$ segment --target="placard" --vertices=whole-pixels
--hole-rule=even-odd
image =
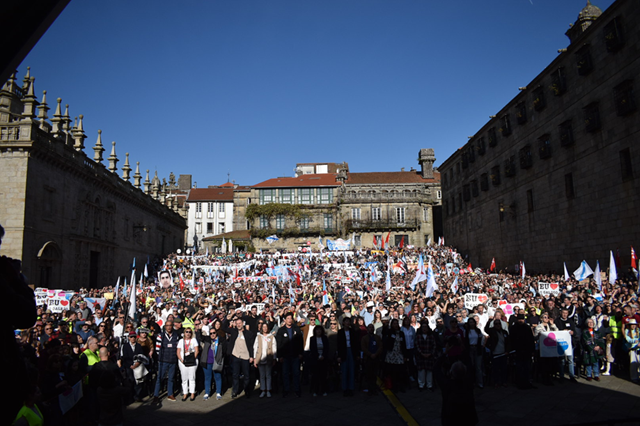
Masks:
[[[465,308],[469,309],[473,309],[475,306],[486,303],[488,299],[488,296],[484,294],[469,293],[465,293],[464,298]]]
[[[560,285],[557,283],[552,283],[538,282],[538,293],[542,296],[547,297],[551,295],[555,296],[559,295],[560,291]]]
[[[571,335],[569,331],[563,330],[565,331],[542,332],[539,336],[540,357],[550,357],[569,356],[573,355],[572,343],[571,342]]]

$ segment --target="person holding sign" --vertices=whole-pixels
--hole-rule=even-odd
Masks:
[[[566,307],[562,307],[560,317],[555,320],[555,324],[560,331],[567,330],[571,335],[571,342],[573,347],[576,347],[577,339],[575,327],[575,321],[569,317],[569,309]],[[576,377],[574,371],[575,367],[573,354],[569,355],[565,355],[558,358],[559,365],[558,366],[560,374],[560,379],[564,379],[564,365],[568,363],[569,371],[570,381],[576,383]]]
[[[553,385],[551,378],[555,365],[556,359],[545,357],[539,357],[540,373],[542,384],[549,386]],[[540,318],[541,322],[534,328],[534,337],[539,338],[540,334],[545,332],[558,331],[557,327],[550,319],[549,312],[544,312]]]
[[[593,375],[593,380],[599,381],[599,363],[604,354],[604,349],[605,345],[604,336],[601,330],[596,330],[594,320],[590,318],[586,320],[586,326],[583,332],[581,341],[583,350],[583,363],[586,368],[587,381],[591,381]]]

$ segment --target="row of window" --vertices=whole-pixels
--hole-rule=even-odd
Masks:
[[[207,214],[207,218],[214,218],[215,206],[216,202],[206,202]],[[202,218],[202,214],[203,202],[197,202],[195,208],[195,218]],[[225,203],[218,203],[218,212],[224,215],[225,211]]]
[[[478,197],[480,191],[488,191],[489,187],[489,179],[495,187],[500,184],[500,173],[499,166],[494,166],[491,170],[491,174],[484,173],[480,176],[480,180],[474,179],[470,183],[463,186],[462,192],[458,193],[457,198],[455,196],[448,199],[443,204],[445,215],[450,216],[462,211],[464,202],[470,201],[471,197]],[[632,179],[634,175],[630,147],[619,151],[620,169],[621,177],[623,181],[628,181]],[[572,172],[564,175],[565,195],[567,199],[573,199],[575,195]],[[520,164],[521,168],[526,168],[530,167],[531,161],[531,155],[530,151],[520,151]],[[531,213],[534,209],[532,190],[527,190],[527,211]],[[507,162],[505,166],[505,174],[512,177],[511,170],[515,170],[513,155]],[[504,220],[504,206],[500,202],[500,220]]]
[[[309,216],[303,216],[296,220],[296,226],[301,230],[306,230],[310,229],[311,220]],[[329,213],[323,213],[323,228],[326,230],[333,230],[333,215]],[[275,217],[276,230],[282,230],[286,229],[287,220],[285,215],[280,214]],[[269,218],[263,215],[259,217],[259,225],[260,229],[266,229],[270,228]]]
[[[221,234],[225,232],[225,223],[221,221],[218,225],[218,231],[214,233],[214,223],[212,222],[207,222],[206,225],[206,234],[215,234],[213,235]],[[202,222],[196,222],[195,225],[195,231],[196,235],[198,235],[202,234]]]
[[[333,188],[285,188],[283,189],[259,189],[259,202],[261,205],[271,203],[294,204],[329,204],[333,203]]]
[[[368,191],[363,190],[359,191],[348,191],[345,195],[347,199],[383,199],[406,198],[417,198],[419,195],[419,191],[415,190],[405,190],[399,191],[395,190],[385,191],[387,190],[379,191],[370,190]],[[436,190],[436,199],[442,199],[442,194],[440,190]]]
[[[406,207],[394,207],[395,218],[398,223],[405,223],[406,215]],[[371,214],[370,216],[372,221],[381,221],[381,207],[372,207],[370,212]],[[362,208],[351,208],[351,219],[355,221],[362,219]],[[423,221],[428,223],[429,219],[429,208],[425,207],[423,209]]]
[[[470,164],[475,162],[476,157],[486,154],[487,146],[494,147],[498,144],[498,132],[504,137],[508,137],[512,133],[511,114],[507,113],[498,118],[499,128],[493,127],[488,130],[486,135],[479,137],[462,152],[460,162],[456,164],[455,171],[459,177],[462,169],[466,169]],[[636,110],[636,104],[633,93],[633,85],[631,79],[623,82],[614,88],[614,105],[619,116],[625,116]],[[532,95],[530,100],[520,102],[515,105],[515,120],[517,124],[524,125],[527,121],[528,101],[535,111],[541,111],[547,106],[545,86],[541,85],[531,90]],[[624,46],[625,40],[621,17],[616,17],[604,27],[603,37],[607,51],[616,52]],[[591,45],[587,43],[575,52],[577,74],[582,76],[587,75],[593,70],[593,62],[591,58]],[[552,96],[562,96],[567,90],[567,74],[564,67],[560,67],[550,74],[550,84],[548,88]],[[593,104],[585,108],[585,123],[587,131],[592,132],[600,129],[600,118],[597,112],[597,104]],[[447,174],[443,174],[443,187],[454,180],[454,167]],[[589,114],[595,110],[596,114]]]

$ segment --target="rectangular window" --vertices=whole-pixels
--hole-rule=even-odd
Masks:
[[[441,198],[442,200],[442,192],[441,190],[437,190],[436,193],[436,198],[440,200]]]
[[[479,194],[478,181],[474,179],[474,180],[471,181],[471,192],[473,197],[477,197]]]
[[[309,188],[300,188],[299,190],[298,188],[299,200],[299,204],[313,204],[313,189]]]
[[[546,107],[546,103],[544,93],[544,91],[542,87],[538,86],[533,91],[533,106],[536,111],[540,111]]]
[[[318,204],[331,204],[333,201],[333,193],[332,188],[318,188],[319,196]]]
[[[567,199],[573,199],[575,196],[573,180],[572,172],[567,174],[565,174],[565,194]]]
[[[497,139],[496,132],[495,128],[491,128],[488,132],[488,143],[490,147],[495,147],[497,144]]]
[[[267,217],[263,215],[261,215],[259,219],[260,221],[260,225],[259,223],[260,229],[265,229],[269,228],[269,221]]]
[[[623,29],[620,17],[616,17],[604,27],[604,38],[607,51],[612,52],[616,52],[621,49],[625,42]]]
[[[207,234],[212,234],[213,232],[213,222],[207,222]]]
[[[489,189],[488,178],[488,174],[486,173],[482,173],[480,179],[480,189],[483,191],[488,191]]]
[[[381,220],[381,211],[380,207],[372,207],[371,210],[371,218],[373,221],[377,221]]]
[[[361,209],[359,208],[352,208],[351,211],[351,219],[354,220],[360,220],[361,218]]]
[[[196,204],[196,208],[195,217],[197,218],[201,218],[202,216],[202,204],[203,203],[199,202],[197,203]]]
[[[473,163],[474,161],[475,163],[475,152],[473,146],[468,149],[468,154],[469,162]]]
[[[463,186],[463,198],[465,202],[466,202],[470,201],[471,195],[470,189],[470,185],[468,184],[467,184]]]
[[[218,202],[219,209],[219,213],[225,213],[225,204],[224,202],[220,202],[219,204]]]
[[[547,159],[551,157],[552,153],[551,146],[550,135],[546,134],[539,138],[539,154],[541,159]]]
[[[502,123],[502,127],[500,129],[501,134],[505,137],[509,136],[512,132],[512,129],[510,123],[510,114],[506,114],[501,119]]]
[[[526,105],[525,102],[521,102],[516,105],[516,119],[517,123],[521,125],[526,123],[527,119],[526,109]]]
[[[522,148],[520,149],[519,153],[520,163],[520,167],[523,169],[527,169],[531,167],[533,163],[531,151],[531,146],[527,144]]]
[[[397,223],[402,224],[406,223],[405,222],[405,208],[403,207],[398,207],[394,210],[396,211],[396,215]]]
[[[225,233],[225,223],[223,222],[221,222],[218,224],[219,234],[221,234]]]
[[[551,90],[554,96],[559,96],[566,92],[566,80],[563,66],[554,71],[551,75],[552,84],[551,85]]]
[[[528,212],[532,212],[534,211],[533,196],[532,191],[533,190],[529,189],[526,194],[527,196],[527,204]]]
[[[299,225],[301,230],[308,230],[310,227],[310,218],[307,216],[302,216],[299,221]]]
[[[627,148],[620,151],[620,159],[622,179],[624,180],[628,180],[633,178],[632,162],[631,157],[630,150],[631,149]]]
[[[289,188],[284,188],[286,189],[280,189],[279,192],[279,202],[285,204],[292,204],[294,200],[294,190]]]
[[[513,155],[506,160],[505,161],[505,176],[507,177],[511,177],[515,176],[516,172],[515,160],[515,156]]]
[[[559,125],[559,135],[561,146],[571,146],[574,142],[574,138],[572,128],[572,124],[571,120],[567,120]]]
[[[468,158],[468,154],[466,151],[461,154],[461,160],[462,168],[464,169],[468,168],[469,162]]]
[[[275,189],[260,189],[259,192],[259,203],[262,205],[276,202],[275,195]]]
[[[323,217],[323,223],[325,231],[331,232],[333,229],[333,216],[330,214],[325,213]]]
[[[216,203],[210,202],[208,203],[207,204],[207,218],[213,218],[214,216],[214,204]]]
[[[498,186],[501,182],[500,169],[499,165],[497,165],[491,168],[491,179],[492,183],[494,186]]]
[[[285,229],[285,217],[283,214],[279,214],[277,215],[276,216],[276,229],[281,230]]]
[[[590,45],[586,44],[576,52],[576,57],[578,74],[582,76],[588,75],[593,69],[593,65],[591,56],[590,51]]]
[[[636,104],[633,91],[633,85],[631,80],[627,80],[620,84],[614,88],[614,102],[618,116],[623,116],[627,115],[636,110]]]
[[[597,102],[594,102],[583,108],[585,124],[585,130],[588,132],[595,132],[599,130],[601,126],[599,111],[599,107]]]
[[[402,241],[403,243],[403,247],[407,247],[405,246],[409,245],[409,237],[408,235],[404,235],[400,234],[402,235],[395,235],[394,237],[395,243],[395,247],[399,247],[401,243]],[[404,242],[403,240],[404,238]]]
[[[427,207],[424,207],[423,210],[423,221],[425,222],[429,222],[430,218],[429,217],[429,210],[431,210]]]
[[[478,155],[482,156],[483,155],[485,154],[486,150],[486,146],[484,137],[480,137],[477,141],[477,145],[476,148]]]
[[[200,222],[196,222],[195,231],[196,234],[201,234],[202,232],[202,223]]]

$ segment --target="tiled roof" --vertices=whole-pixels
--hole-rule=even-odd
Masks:
[[[401,171],[399,172],[375,172],[353,173],[348,173],[348,178],[345,183],[348,184],[388,184],[411,183],[434,183],[440,181],[440,173],[434,171],[434,179],[423,179],[419,171]]]
[[[234,184],[230,182],[226,182],[228,183],[225,183],[219,186],[222,187],[228,187],[233,188],[234,186]]]
[[[336,182],[336,174],[332,173],[328,173],[326,174],[307,174],[296,177],[273,178],[257,184],[252,187],[257,188],[270,188],[281,187],[285,188],[290,187],[310,187],[331,186],[335,187],[340,186],[340,182]]]
[[[199,201],[233,201],[233,188],[194,188],[190,190],[188,197],[188,202]]]

